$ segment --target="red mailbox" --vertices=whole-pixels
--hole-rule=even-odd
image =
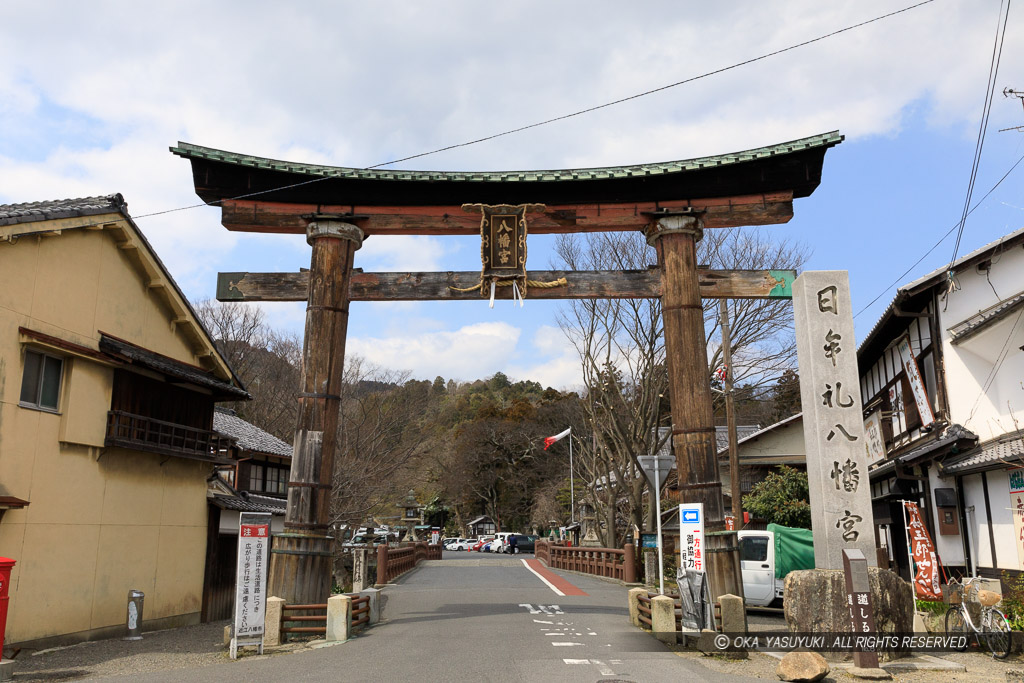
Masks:
[[[6,628],[8,608],[8,588],[11,572],[16,563],[14,559],[4,558],[0,557],[0,658],[2,658],[4,639]]]

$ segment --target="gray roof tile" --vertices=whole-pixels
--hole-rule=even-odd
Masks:
[[[221,409],[217,409],[214,414],[214,430],[237,440],[238,446],[246,450],[253,451],[286,457],[292,457],[292,447],[282,440],[232,414]]]
[[[246,494],[237,496],[215,495],[213,499],[214,504],[222,509],[237,510],[243,512],[255,512],[281,515],[285,514],[287,500],[252,494]]]
[[[0,225],[6,225],[110,213],[122,213],[127,216],[127,204],[119,193],[113,195],[68,199],[42,201],[13,204],[0,205]]]
[[[1024,437],[1016,436],[1005,436],[982,445],[977,451],[966,455],[963,459],[951,464],[946,464],[943,468],[944,473],[954,474],[991,469],[1006,466],[1019,466],[1024,465]]]

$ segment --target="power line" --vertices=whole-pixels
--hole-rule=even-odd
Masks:
[[[996,30],[985,97],[974,157],[958,232],[948,271],[950,278],[952,274],[952,268],[957,256],[963,234],[984,145],[995,87],[995,82],[998,73],[1002,50],[1005,43],[1005,31],[1007,26],[1011,0],[1006,0],[1005,7],[1005,16],[1003,10],[1004,5],[1001,0],[999,15],[997,22]],[[1002,29],[998,26],[1002,22]]]
[[[892,12],[875,17],[769,53],[679,81],[581,110],[472,140],[445,146],[436,149],[365,167],[360,170],[370,170],[455,149],[469,146],[582,115],[657,93],[773,57],[900,14],[934,2],[936,0],[925,0]],[[258,191],[205,203],[196,204],[139,215],[134,217],[137,220],[205,206],[215,206],[225,201],[243,199],[328,180],[332,176],[324,176],[279,187]]]
[[[559,116],[462,143],[450,145],[433,150],[401,158],[367,167],[366,170],[410,160],[458,148],[480,143],[592,112],[663,91],[672,88],[725,72],[788,52],[908,11],[930,3],[935,0],[925,0],[918,3],[823,35],[812,39],[725,67],[656,88],[571,113]]]
[[[972,407],[970,414],[964,423],[965,426],[973,419],[979,403],[982,396],[985,395],[998,375],[998,371],[1008,355],[1008,346],[1016,331],[1024,312],[1024,308],[1021,308],[1013,325],[1010,329],[1007,337],[997,357],[997,361],[993,366],[988,375]]]
[[[895,285],[899,284],[903,279],[907,275],[929,255],[962,224],[958,221],[934,244],[916,261],[866,305],[859,310],[853,317],[858,317],[875,303],[887,292]],[[972,214],[1015,169],[1024,159],[1022,155],[1008,170],[986,193],[981,199],[970,208],[967,215]]]

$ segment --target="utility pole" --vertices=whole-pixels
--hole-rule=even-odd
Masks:
[[[734,527],[737,532],[743,528],[743,515],[740,488],[740,475],[738,461],[738,452],[737,437],[733,390],[733,367],[731,353],[731,339],[727,303],[725,299],[720,299],[720,310],[722,334],[723,361],[725,366],[724,384],[729,448],[729,461],[731,485],[732,512],[734,519]]]

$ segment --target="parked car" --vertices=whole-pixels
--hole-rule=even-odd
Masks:
[[[494,536],[485,536],[478,539],[468,550],[473,551],[484,551],[484,547],[489,544],[494,540]]]
[[[511,532],[499,532],[494,536],[494,540],[487,549],[488,552],[500,553],[503,552],[509,536],[514,534]]]
[[[343,548],[361,547],[368,545],[387,545],[390,539],[387,534],[358,534],[349,541],[343,544]]]
[[[815,564],[812,532],[808,529],[794,528],[769,523],[766,530],[743,530],[738,532],[743,587],[746,604],[753,606],[781,606],[785,578],[790,571],[814,568]]]
[[[518,553],[534,553],[535,549],[535,542],[539,536],[519,534],[513,534],[516,538],[516,549]],[[510,553],[511,548],[507,538],[501,552]]]
[[[475,539],[456,539],[444,548],[450,551],[468,551],[471,545],[475,544]]]

